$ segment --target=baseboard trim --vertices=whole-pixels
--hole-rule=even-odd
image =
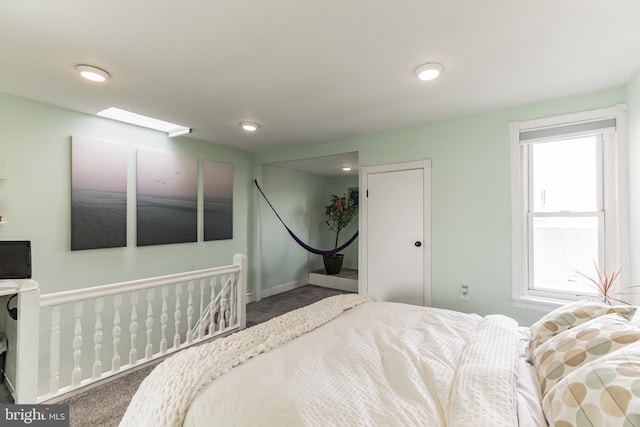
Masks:
[[[270,288],[262,290],[261,297],[264,298],[275,295],[295,289],[304,286],[309,283],[306,278],[304,279],[299,279],[295,281],[290,282],[274,286]]]
[[[309,273],[309,284],[343,291],[357,293],[358,291],[358,279],[357,270],[349,269],[343,269],[344,274],[332,275],[327,275],[324,270],[319,270]]]

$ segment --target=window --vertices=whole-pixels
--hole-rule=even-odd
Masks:
[[[512,151],[512,205],[513,299],[515,304],[539,308],[549,308],[564,302],[599,294],[578,272],[591,277],[596,275],[596,266],[600,272],[614,272],[620,268],[622,250],[620,240],[620,195],[621,171],[617,164],[621,146],[621,129],[624,125],[624,105],[617,107],[563,116],[510,124]]]

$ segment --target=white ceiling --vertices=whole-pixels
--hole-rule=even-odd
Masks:
[[[315,0],[190,0],[174,1],[0,0],[0,91],[92,114],[112,105],[193,128],[193,138],[252,152],[333,141],[360,135],[622,85],[640,68],[640,0]],[[91,64],[108,70],[112,76],[103,86],[82,80],[75,71],[76,64]],[[439,61],[446,67],[440,79],[430,82],[419,82],[413,72],[421,63]],[[237,124],[244,119],[262,124],[256,134],[244,134]]]

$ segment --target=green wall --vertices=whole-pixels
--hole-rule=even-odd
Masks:
[[[319,176],[285,169],[273,166],[263,167],[261,187],[278,213],[286,224],[300,239],[312,246],[317,247],[321,241],[325,179]],[[289,235],[265,201],[261,198],[258,207],[261,235],[262,291],[278,286],[305,280],[308,273],[323,266],[321,257],[310,253],[299,246]]]
[[[609,90],[455,119],[397,131],[373,134],[317,146],[274,151],[257,156],[256,163],[261,164],[348,152],[359,151],[360,167],[432,158],[432,301],[434,306],[482,314],[499,313],[511,316],[526,325],[540,318],[541,312],[513,307],[511,296],[510,150],[508,122],[518,120],[525,120],[610,106],[626,101],[626,87],[617,87]],[[471,298],[469,302],[458,300],[459,283],[469,284]]]
[[[262,178],[261,187],[283,220],[298,237],[310,246],[321,249],[332,249],[335,239],[334,234],[329,231],[325,223],[324,210],[332,193],[341,194],[346,192],[348,187],[359,185],[357,176],[333,178],[290,170],[275,166],[265,165],[262,169]],[[275,287],[294,283],[306,285],[309,272],[323,268],[322,257],[311,253],[299,246],[289,235],[265,201],[261,197],[258,207],[258,213],[260,228],[261,278],[261,291],[266,292]],[[343,252],[345,259],[344,267],[357,268],[358,260],[357,242]],[[339,241],[343,242],[357,230],[357,221],[353,221],[341,234]]]
[[[253,229],[251,223],[253,204],[251,197],[252,155],[187,138],[170,139],[163,133],[5,95],[0,95],[0,153],[2,157],[0,175],[6,175],[9,179],[0,182],[0,213],[10,223],[0,227],[0,240],[31,240],[33,253],[33,276],[40,284],[42,293],[46,293],[230,264],[234,253],[239,252],[247,253]],[[234,238],[230,240],[141,247],[135,247],[135,151],[137,147],[151,149],[186,156],[232,163],[234,170]],[[104,140],[121,142],[129,145],[128,189],[129,193],[127,230],[128,247],[70,252],[71,135],[82,135]]]

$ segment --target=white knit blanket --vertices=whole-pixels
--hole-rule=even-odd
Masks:
[[[162,426],[181,426],[188,408],[197,393],[211,382],[249,359],[278,347],[334,319],[346,310],[364,303],[372,301],[371,297],[354,294],[347,294],[328,298],[306,307],[291,312],[222,339],[181,351],[158,365],[142,383],[133,398],[120,424],[121,427]]]

